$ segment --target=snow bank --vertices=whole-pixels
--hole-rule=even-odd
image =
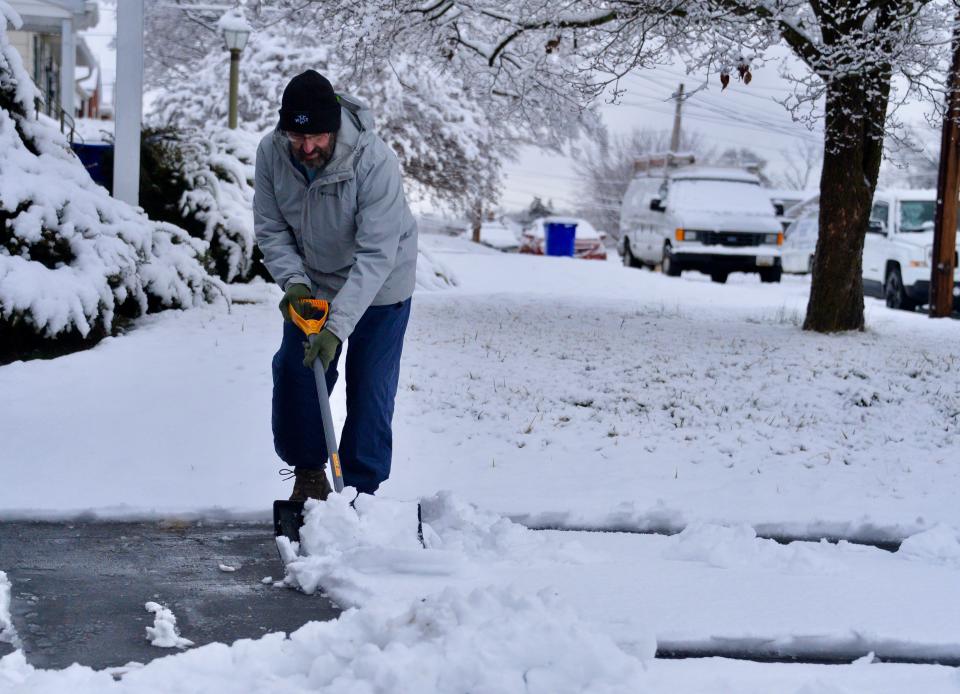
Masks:
[[[16,646],[18,641],[14,628],[10,612],[11,598],[11,584],[4,571],[0,571],[0,643],[8,643]]]
[[[955,530],[951,527],[944,524],[939,524],[930,529],[911,536],[904,540],[897,553],[906,558],[936,563],[960,566],[960,540]]]
[[[5,351],[70,332],[90,341],[112,332],[118,315],[135,316],[157,308],[191,307],[211,298],[219,287],[203,267],[206,246],[175,226],[150,221],[140,210],[110,197],[104,189],[95,185],[60,133],[36,118],[33,102],[38,93],[6,36],[6,23],[19,21],[6,3],[0,3],[0,332],[10,335]]]
[[[432,290],[443,289],[457,286],[458,282],[452,270],[427,250],[420,247],[417,264],[416,289],[421,290]]]
[[[243,639],[230,646],[215,643],[177,656],[155,660],[144,667],[127,672],[118,683],[108,672],[77,666],[59,672],[33,669],[18,651],[0,660],[0,689],[10,693],[70,691],[74,694],[110,692],[177,692],[246,691],[393,694],[400,692],[485,692],[501,694],[634,693],[642,690],[642,662],[622,652],[608,637],[585,626],[574,615],[546,595],[527,596],[506,590],[486,589],[461,595],[451,589],[400,608],[381,606],[347,612],[332,622],[311,622],[289,636],[276,632],[256,641]]]

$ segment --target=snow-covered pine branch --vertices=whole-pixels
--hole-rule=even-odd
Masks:
[[[524,136],[511,119],[494,118],[464,80],[450,70],[441,70],[397,50],[376,63],[358,63],[339,30],[321,31],[312,23],[313,12],[306,10],[293,20],[274,13],[248,15],[254,30],[241,56],[239,117],[242,128],[259,133],[275,127],[282,89],[292,76],[311,67],[327,75],[339,91],[353,94],[372,106],[379,134],[396,151],[412,193],[458,211],[470,208],[478,198],[489,204],[498,198],[503,161],[511,157]],[[147,51],[154,61],[147,74],[156,95],[153,122],[174,126],[189,136],[188,130],[225,123],[227,106],[224,88],[229,55],[222,49],[219,36],[208,31],[213,15],[203,22],[182,22],[182,12],[166,6],[148,7]],[[165,44],[172,35],[175,43],[195,49],[183,50],[176,65]],[[202,55],[199,46],[207,46]]]

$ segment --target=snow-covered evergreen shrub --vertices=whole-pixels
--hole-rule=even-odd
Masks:
[[[186,188],[179,201],[181,214],[195,222],[202,228],[203,237],[210,245],[210,253],[220,277],[227,281],[248,280],[255,276],[269,277],[256,244],[253,222],[254,166],[260,134],[238,129],[233,130],[209,124],[203,128],[185,127],[181,152],[183,160],[183,175]]]
[[[151,221],[143,212],[110,197],[104,189],[94,183],[58,131],[36,117],[34,102],[39,94],[7,38],[7,22],[18,27],[21,19],[4,0],[0,0],[0,362],[25,356],[30,352],[89,344],[116,330],[118,319],[168,307],[191,307],[213,297],[222,287],[204,268],[206,246],[176,226]]]

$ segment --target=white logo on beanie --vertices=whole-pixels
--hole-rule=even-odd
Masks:
[[[308,116],[304,114],[299,114],[301,115],[296,116],[294,120],[296,124],[302,125],[306,124],[310,120]]]

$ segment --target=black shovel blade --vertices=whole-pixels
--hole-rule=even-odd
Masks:
[[[300,531],[304,521],[303,513],[304,509],[304,501],[276,500],[273,505],[274,532],[277,537],[284,536],[291,542],[300,542]]]

